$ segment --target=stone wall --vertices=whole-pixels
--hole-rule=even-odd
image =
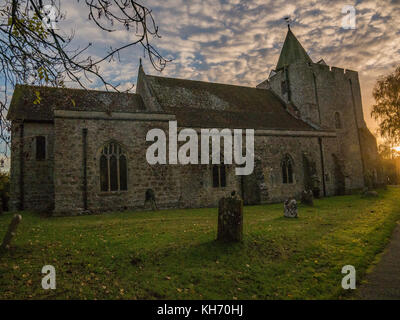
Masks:
[[[53,155],[54,141],[54,128],[52,123],[43,123],[25,122],[23,125],[23,184],[24,193],[23,206],[24,210],[47,211],[52,211],[54,207],[54,189],[53,180],[54,159]],[[21,182],[20,168],[21,160],[20,156],[21,148],[21,141],[20,137],[21,129],[21,124],[17,122],[13,122],[11,128],[11,137],[12,141],[11,146],[10,189],[10,210],[14,211],[19,210],[21,206],[20,198]],[[46,140],[46,160],[36,160],[36,136],[45,136]]]
[[[234,166],[230,165],[227,166],[226,175],[226,187],[213,188],[212,171],[212,165],[197,165],[179,165],[179,173],[180,177],[179,181],[180,191],[179,189],[180,195],[179,207],[184,208],[216,207],[221,197],[229,196],[233,190],[239,191],[240,185],[235,173]]]
[[[321,64],[294,63],[287,68],[287,71],[282,70],[270,78],[270,84],[273,91],[286,101],[288,101],[288,94],[281,91],[282,83],[287,77],[289,80],[289,88],[291,96],[291,100],[300,111],[302,119],[323,128],[336,130],[340,147],[340,157],[344,159],[346,175],[348,176],[346,188],[350,189],[361,188],[364,184],[363,162],[361,154],[359,132],[358,128],[364,128],[367,130],[363,117],[360,87],[357,72],[328,66]],[[335,128],[335,112],[339,113],[342,125],[342,128]]]
[[[212,182],[212,165],[148,165],[146,158],[146,150],[153,142],[145,142],[147,132],[153,128],[159,128],[168,133],[168,121],[142,121],[102,119],[56,117],[54,123],[24,123],[24,208],[28,210],[50,211],[54,210],[56,214],[76,214],[85,210],[84,203],[83,128],[87,129],[87,206],[89,211],[114,211],[143,209],[146,189],[150,188],[155,191],[158,208],[181,208],[216,207],[220,198],[229,195],[234,189],[240,195],[257,192],[259,194],[251,204],[274,202],[282,201],[289,197],[299,197],[305,185],[303,158],[304,154],[316,164],[317,173],[321,181],[320,188],[323,195],[322,165],[318,137],[263,135],[255,133],[255,165],[254,174],[246,185],[242,180],[248,177],[235,176],[235,165],[227,165],[226,178],[226,187],[214,188]],[[117,143],[124,149],[128,159],[128,190],[117,192],[101,192],[100,187],[100,153],[103,146],[111,141]],[[14,122],[12,126],[11,181],[11,208],[16,211],[19,207],[20,192],[20,161],[19,124]],[[333,154],[338,154],[338,145],[335,137],[321,139],[324,158],[326,190],[326,195],[333,195],[335,191]],[[282,180],[281,161],[287,153],[293,160],[294,184],[284,184]],[[46,136],[47,152],[46,160],[35,160],[35,138],[39,135]]]
[[[113,120],[55,118],[56,141],[55,154],[55,179],[56,203],[55,212],[71,214],[84,210],[83,201],[83,146],[82,129],[87,127],[87,166],[88,210],[99,211],[134,209],[141,208],[144,203],[146,190],[151,187],[155,192],[158,206],[162,208],[176,206],[179,198],[177,182],[176,168],[172,167],[167,168],[159,166],[153,167],[147,164],[145,154],[148,144],[145,140],[147,131],[152,127],[165,128],[166,122],[157,122]],[[101,192],[100,187],[100,153],[104,145],[111,141],[116,142],[124,149],[128,161],[128,191],[114,192]]]
[[[88,207],[89,211],[134,210],[143,208],[146,188],[154,189],[158,208],[182,208],[215,207],[221,197],[228,196],[234,189],[241,195],[241,177],[235,175],[235,165],[227,165],[226,187],[214,188],[212,184],[212,165],[148,165],[146,158],[146,150],[153,142],[145,142],[146,134],[151,128],[159,128],[168,133],[168,121],[141,121],[55,118],[55,204],[55,212],[59,214],[75,214],[84,210],[83,189],[83,149],[82,128],[88,128],[87,145]],[[255,140],[255,151],[258,170],[256,182],[260,192],[260,203],[281,201],[292,196],[299,197],[304,187],[304,174],[302,157],[305,152],[316,162],[318,175],[322,178],[322,171],[318,137],[280,136],[257,136]],[[103,146],[110,141],[116,142],[124,149],[128,159],[128,190],[119,192],[100,192],[100,174],[99,170],[100,152]],[[281,160],[287,153],[293,158],[295,179],[293,184],[283,184],[282,179]],[[327,138],[323,141],[326,172],[333,175],[333,162],[329,153],[337,151],[336,138]],[[327,195],[334,195],[333,181],[327,183]]]
[[[168,122],[159,122],[108,120],[100,120],[56,118],[55,123],[56,132],[55,167],[56,213],[65,214],[73,214],[84,210],[83,205],[83,157],[82,128],[88,128],[87,142],[88,209],[94,211],[124,210],[142,209],[145,199],[145,192],[149,188],[154,190],[158,207],[163,208],[179,207],[186,208],[216,206],[221,197],[229,195],[232,190],[238,190],[239,186],[235,175],[233,166],[227,166],[226,187],[222,188],[212,188],[212,165],[148,165],[146,158],[146,149],[153,143],[145,141],[147,132],[153,128],[161,128],[168,134]],[[110,141],[117,142],[125,151],[128,158],[128,191],[114,192],[100,192],[99,165],[101,148]]]
[[[256,158],[260,160],[268,196],[266,199],[262,199],[261,203],[281,201],[289,197],[293,197],[300,198],[301,193],[305,188],[305,181],[303,159],[303,155],[306,154],[308,158],[315,162],[318,176],[321,181],[320,186],[320,194],[323,195],[322,168],[318,137],[301,137],[295,136],[289,137],[257,136],[255,143]],[[337,143],[335,138],[324,138],[322,143],[323,147],[325,173],[330,177],[333,176],[334,164],[330,153],[337,153]],[[287,154],[293,159],[294,184],[284,184],[282,176],[281,164],[283,157]],[[334,179],[329,179],[326,183],[326,195],[334,195]]]

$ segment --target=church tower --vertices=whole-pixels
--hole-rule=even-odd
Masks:
[[[269,78],[256,87],[270,89],[286,102],[288,112],[308,123],[316,129],[326,129],[336,131],[340,154],[335,156],[344,164],[344,174],[346,178],[346,189],[362,188],[365,183],[364,178],[368,170],[375,170],[367,167],[376,166],[377,157],[376,146],[376,139],[369,131],[364,121],[358,72],[329,66],[322,60],[314,63],[289,27],[276,67],[270,74]],[[369,159],[373,153],[374,161]]]

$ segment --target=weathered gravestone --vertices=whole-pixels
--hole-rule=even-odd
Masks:
[[[309,191],[304,190],[301,195],[301,203],[306,205],[313,206],[313,194],[312,190],[307,190]]]
[[[374,197],[378,197],[379,196],[377,192],[375,191],[366,189],[365,191],[364,189],[361,195],[361,197],[366,198]]]
[[[237,195],[232,195],[232,197],[223,198],[219,200],[218,219],[218,231],[217,240],[230,242],[237,241],[241,241],[243,238],[243,201],[236,196]]]
[[[156,202],[155,194],[153,190],[154,189],[147,189],[145,195],[144,209],[146,209],[148,203],[150,203],[152,210],[154,211],[158,210],[158,208]]]
[[[6,234],[3,240],[2,244],[0,248],[1,252],[3,250],[7,250],[9,249],[12,238],[15,236],[16,230],[22,218],[21,215],[17,214],[15,214],[9,226]]]
[[[298,216],[297,207],[297,203],[295,199],[289,199],[284,202],[284,217],[293,218],[297,218]]]
[[[312,183],[312,189],[313,195],[315,198],[319,198],[320,196],[320,180],[317,174],[315,174],[311,177]]]

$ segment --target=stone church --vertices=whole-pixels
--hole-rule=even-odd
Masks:
[[[367,128],[363,115],[359,78],[356,71],[329,66],[322,60],[314,63],[289,28],[275,69],[256,88],[147,75],[140,65],[135,94],[21,85],[16,86],[7,116],[11,123],[11,194],[10,205],[13,210],[35,210],[51,212],[55,214],[77,214],[83,212],[134,210],[143,209],[147,189],[153,189],[158,208],[192,208],[217,206],[218,200],[236,190],[247,205],[282,201],[289,197],[299,197],[303,190],[311,188],[316,195],[331,196],[362,188],[371,180],[378,182],[380,174],[376,140]],[[254,147],[255,161],[253,174],[246,176],[235,176],[235,165],[192,164],[186,165],[150,165],[146,160],[146,151],[151,143],[146,142],[146,133],[153,128],[160,128],[168,132],[169,121],[177,121],[179,128],[255,129]]]

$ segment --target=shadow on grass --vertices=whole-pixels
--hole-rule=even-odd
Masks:
[[[272,220],[275,221],[283,221],[287,222],[294,223],[301,221],[303,219],[300,216],[296,218],[290,218],[282,216],[278,217]]]
[[[156,253],[155,257],[160,258],[170,258],[177,259],[179,256],[183,260],[194,263],[205,263],[214,262],[223,259],[224,255],[225,256],[237,255],[245,251],[246,245],[242,242],[223,242],[215,240],[211,240],[186,247],[179,248],[178,250],[166,248]]]
[[[282,256],[282,248],[273,241],[263,238],[257,236],[253,237],[249,236],[243,242],[231,242],[231,243],[214,240],[203,242],[186,247],[174,248],[163,248],[163,250],[143,252],[141,255],[131,256],[134,265],[138,262],[142,265],[152,266],[157,265],[166,265],[170,266],[175,265],[176,268],[183,269],[189,269],[200,266],[208,266],[217,264],[233,266],[234,265],[244,265],[253,259],[251,258],[256,256],[258,260],[261,257],[267,261],[272,261],[278,259]]]

